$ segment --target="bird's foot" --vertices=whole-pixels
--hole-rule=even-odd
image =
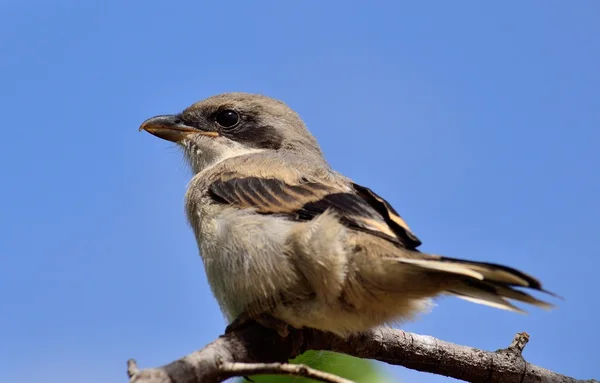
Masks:
[[[227,326],[225,330],[225,334],[238,330],[244,327],[253,321],[266,328],[271,329],[276,331],[280,337],[284,338],[289,335],[289,325],[286,323],[276,318],[269,314],[264,313],[256,316],[251,316],[246,313],[242,313],[231,323]]]

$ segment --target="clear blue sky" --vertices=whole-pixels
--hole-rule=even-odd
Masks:
[[[224,322],[207,285],[194,239],[183,214],[183,198],[189,174],[175,146],[136,130],[144,119],[157,114],[175,112],[204,97],[227,91],[259,92],[284,100],[302,115],[335,168],[389,199],[424,242],[422,249],[451,256],[504,263],[537,275],[552,290],[566,297],[552,313],[534,309],[527,317],[445,297],[432,313],[404,327],[409,330],[489,350],[507,346],[516,332],[528,331],[532,338],[524,353],[529,361],[580,378],[600,378],[598,316],[600,149],[600,4],[597,0],[508,2],[448,1],[395,2],[289,1],[47,1],[4,0],[0,2],[0,102],[2,113],[0,216],[0,382],[125,382],[125,360],[135,356],[143,368],[163,364],[203,346],[223,331]],[[405,382],[445,382],[449,380],[392,366],[384,369]]]

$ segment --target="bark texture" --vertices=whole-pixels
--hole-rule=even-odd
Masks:
[[[326,378],[318,379],[309,367],[294,368],[284,363],[308,350],[328,350],[363,358],[372,359],[417,370],[446,376],[475,383],[481,382],[524,383],[534,382],[569,383],[578,382],[599,383],[595,380],[578,380],[526,362],[521,353],[529,338],[526,333],[519,333],[509,347],[492,352],[454,344],[431,337],[389,328],[379,328],[344,339],[334,335],[310,329],[292,330],[286,338],[282,338],[275,332],[255,324],[250,325],[222,336],[202,349],[162,367],[143,370],[139,370],[134,360],[128,362],[128,373],[131,383],[208,383],[221,382],[234,376],[239,376],[251,371],[267,371],[271,373],[287,374],[294,373],[315,378],[322,381],[331,381]],[[283,368],[277,368],[277,363],[283,363]],[[240,369],[240,363],[246,364]]]

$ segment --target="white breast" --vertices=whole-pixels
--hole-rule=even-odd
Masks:
[[[251,212],[228,207],[205,205],[197,212],[200,224],[196,236],[210,286],[224,313],[229,319],[233,319],[249,306],[258,305],[255,309],[267,309],[279,299],[281,292],[295,291],[299,286],[298,275],[285,249],[285,241],[292,226],[293,222],[278,217],[258,215]]]

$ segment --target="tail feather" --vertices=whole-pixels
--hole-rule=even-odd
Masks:
[[[541,285],[540,281],[533,277],[516,269],[501,265],[492,263],[478,262],[446,257],[440,258],[444,262],[459,264],[469,268],[483,273],[485,278],[496,281],[518,286],[527,287],[542,291]]]
[[[447,293],[453,294],[459,298],[494,307],[522,313],[526,313],[510,303],[505,299],[509,299],[530,304],[545,309],[550,309],[555,306],[538,299],[524,292],[507,285],[503,285],[492,281],[482,281],[464,280],[457,286],[453,286],[452,289],[447,290]]]
[[[484,291],[466,291],[465,294],[454,291],[447,291],[450,293],[461,299],[466,300],[471,302],[488,306],[509,311],[518,312],[516,313],[526,314],[526,312],[519,308],[514,305],[505,299],[497,295]]]
[[[506,299],[522,302],[546,309],[551,309],[553,305],[538,299],[522,291],[515,289],[515,287],[528,288],[557,296],[543,289],[541,283],[533,277],[518,270],[497,264],[469,261],[444,257],[420,255],[420,258],[408,258],[396,259],[400,262],[436,272],[453,275],[458,278],[451,278],[457,283],[451,283],[446,292],[465,300],[515,312],[526,313],[511,303]]]
[[[496,289],[496,293],[506,298],[512,299],[518,301],[530,304],[544,309],[550,309],[554,308],[554,305],[544,301],[538,299],[522,291],[518,290],[511,287],[499,285],[492,286]]]
[[[427,269],[440,271],[441,272],[457,274],[466,276],[471,277],[478,280],[483,280],[485,279],[484,275],[477,271],[470,268],[465,267],[460,264],[448,263],[443,261],[430,259],[412,259],[407,258],[398,260],[402,263],[411,264]]]

